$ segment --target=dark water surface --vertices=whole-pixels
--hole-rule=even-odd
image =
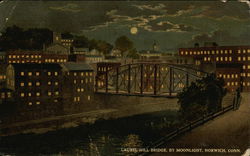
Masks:
[[[103,156],[122,155],[126,155],[121,152],[121,148],[128,147],[145,147],[173,130],[181,124],[178,120],[178,113],[175,111],[162,111],[164,112],[159,112],[118,119],[97,121],[95,124],[79,126],[75,128],[64,129],[43,134],[24,134],[0,138],[0,156],[1,152],[5,154],[22,156],[51,155],[81,155],[92,156],[99,155]]]

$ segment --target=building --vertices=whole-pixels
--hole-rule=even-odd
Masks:
[[[195,64],[199,66],[199,65],[204,64],[214,64],[216,68],[216,72],[218,77],[219,75],[217,74],[226,75],[228,75],[224,77],[227,87],[230,91],[234,91],[237,87],[241,88],[244,91],[250,91],[250,46],[219,46],[216,44],[212,44],[215,46],[204,47],[199,47],[197,46],[193,48],[180,48],[179,51],[179,55],[181,56],[188,57],[192,56],[195,60]],[[237,79],[237,83],[232,83],[231,79],[235,79],[236,73],[239,78],[241,79]],[[231,67],[231,64],[233,64],[233,67]]]
[[[61,44],[66,47],[68,48],[71,47],[74,40],[73,41],[73,37],[65,35],[62,34],[57,32],[53,32],[53,43]]]
[[[45,53],[59,55],[66,55],[70,54],[70,48],[66,46],[62,45],[64,44],[56,43],[54,43],[48,46],[45,46],[44,49]]]
[[[6,61],[6,52],[0,51],[0,63],[5,63]]]
[[[73,47],[73,54],[85,54],[89,53],[89,48],[81,48]]]
[[[63,71],[65,74],[64,78],[63,91],[63,96],[65,104],[64,106],[64,110],[67,111],[71,111],[77,107],[79,107],[79,109],[75,109],[81,111],[80,107],[83,107],[83,110],[89,109],[91,108],[91,104],[93,100],[94,92],[94,71],[90,65],[83,63],[77,63],[69,62],[71,63],[67,63],[61,64]]]
[[[49,110],[56,107],[56,103],[62,102],[62,75],[61,66],[58,64],[54,64],[9,64],[7,68],[7,73],[6,75],[7,79],[7,83],[6,87],[14,91],[14,95],[13,95],[15,99],[19,104],[21,108],[25,108],[32,109],[34,108],[39,109],[44,109]]]
[[[7,81],[6,80],[6,72],[7,64],[3,63],[0,63],[0,83],[3,82]]]
[[[60,63],[67,62],[68,60],[68,54],[58,54],[48,53],[40,51],[30,51],[17,50],[13,51],[10,51],[6,53],[6,59],[7,63],[23,63],[21,64],[30,63]]]
[[[162,55],[162,53],[158,51],[152,50],[144,50],[139,52],[140,58],[141,59],[160,59],[160,58]]]

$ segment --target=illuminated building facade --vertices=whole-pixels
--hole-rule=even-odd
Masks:
[[[19,64],[19,63],[23,64],[28,63],[63,63],[68,61],[68,55],[66,54],[53,54],[45,53],[38,51],[11,51],[6,54],[6,59],[7,63],[11,64],[11,63],[15,64],[15,63]]]
[[[90,65],[83,63],[76,63],[70,62],[72,63],[66,63],[62,64],[63,70],[65,74],[64,78],[63,91],[63,97],[65,100],[65,111],[73,109],[75,110],[76,107],[80,107],[84,106],[85,110],[91,108],[91,105],[90,105],[93,100],[94,84],[94,71]]]
[[[28,108],[26,107],[33,108],[48,108],[55,107],[57,103],[61,102],[62,90],[62,75],[61,66],[58,64],[10,64],[7,68],[7,88],[14,90],[14,94],[15,100],[17,100],[21,107]]]
[[[239,87],[244,91],[250,91],[250,46],[212,46],[210,47],[206,47],[184,48],[180,48],[179,50],[179,54],[180,56],[191,57],[189,56],[194,57],[196,65],[207,64],[211,63],[216,65],[216,72],[217,76],[221,76],[224,77],[227,87],[230,91],[234,91],[236,87],[237,88]],[[233,82],[232,79],[235,79],[236,75],[237,75],[236,81]],[[235,67],[231,67],[232,64]]]

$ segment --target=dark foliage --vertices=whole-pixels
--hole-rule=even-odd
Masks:
[[[209,74],[209,75],[203,78],[202,79],[192,83],[189,87],[184,88],[182,92],[178,94],[178,102],[181,106],[180,113],[183,119],[191,121],[204,114],[216,111],[220,109],[221,109],[222,98],[226,95],[226,89],[224,88],[225,84],[223,79],[219,78],[218,77],[217,79],[215,74]]]
[[[22,49],[37,50],[42,49],[44,44],[48,44],[52,43],[53,33],[48,29],[34,28],[26,30],[24,30],[14,25],[14,26],[6,28],[7,29],[3,32],[1,37],[0,38],[0,45],[1,49],[5,50],[18,49]]]

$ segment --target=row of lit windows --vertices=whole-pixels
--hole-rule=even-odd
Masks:
[[[209,57],[204,57],[204,61],[211,61],[211,58]]]
[[[8,58],[40,58],[43,56],[39,55],[9,55]]]
[[[79,96],[78,97],[74,97],[73,101],[75,102],[79,102],[81,99]],[[91,96],[89,94],[87,97],[87,100],[90,100],[91,98]]]
[[[89,78],[85,78],[85,83],[91,83],[92,82],[92,78],[87,79]],[[73,80],[73,83],[76,84],[77,84],[77,80]],[[84,83],[84,80],[80,80],[80,83]]]
[[[35,76],[40,76],[40,72],[27,72],[27,75],[30,76],[34,75]],[[25,72],[20,72],[20,74],[21,76],[25,76]]]
[[[184,51],[186,52],[182,51],[181,50],[181,55],[202,55],[205,54],[203,55],[209,54],[207,55],[214,54],[232,54],[232,50],[215,50],[217,51],[211,50],[212,51],[209,50],[207,51]]]
[[[250,86],[250,82],[243,82],[242,85],[245,86]]]
[[[8,63],[41,63],[41,61],[39,60],[30,60],[32,61],[28,60],[24,60],[20,61],[21,60],[13,61],[9,60]]]
[[[34,82],[36,83],[29,82],[28,81],[27,86],[31,86],[35,84],[35,86],[40,86],[42,84],[39,82]],[[20,84],[21,87],[24,87],[25,85],[24,81],[23,83],[22,81]]]
[[[55,75],[53,76],[58,76],[58,72],[47,72],[47,75],[50,76],[53,74]]]
[[[232,57],[216,57],[216,61],[232,61]]]
[[[84,92],[84,88],[77,88],[77,92]]]
[[[63,43],[63,45],[67,46],[71,46],[71,43]]]
[[[227,86],[238,86],[238,82],[227,82]]]
[[[243,69],[250,69],[250,65],[243,65]]]
[[[8,93],[2,92],[1,95],[2,100],[3,99],[7,98],[11,98],[11,92],[6,92]]]
[[[28,102],[29,107],[30,106],[34,104],[39,105],[42,103],[39,101],[35,101],[37,102]]]
[[[61,42],[73,42],[73,40],[67,39],[62,39]]]
[[[45,59],[45,62],[48,63],[61,62],[67,62],[67,59]]]
[[[219,74],[219,77],[228,78],[238,78],[238,74]]]
[[[25,97],[26,96],[31,97],[33,95],[38,97],[42,95],[41,94],[40,92],[32,93],[26,93],[26,94],[22,92],[21,94],[20,92],[20,97]],[[56,91],[52,93],[53,92],[49,91],[47,93],[48,96],[57,95],[55,96],[59,95],[59,91]]]
[[[243,54],[247,52],[248,53],[250,53],[250,49],[245,50],[246,49],[241,50],[238,50],[238,54],[244,53]]]
[[[111,70],[113,68],[111,67],[99,67],[98,70],[98,71],[102,71],[105,72],[106,70],[106,68],[108,69],[107,70]]]
[[[79,73],[75,72],[72,74],[75,76],[92,76],[94,74],[91,72],[83,72]],[[68,74],[69,74],[69,73],[68,72]]]
[[[0,75],[0,80],[5,80],[6,78],[6,76],[4,75]]]
[[[241,73],[241,76],[244,77],[250,77],[250,73]]]
[[[245,56],[243,57],[238,57],[238,61],[250,61],[250,56],[246,57]]]
[[[32,93],[26,93],[26,96],[25,93],[21,92],[23,93],[20,93],[20,97],[26,97],[24,96],[32,97],[30,96],[34,95],[38,97],[42,95],[41,94],[40,92]]]

